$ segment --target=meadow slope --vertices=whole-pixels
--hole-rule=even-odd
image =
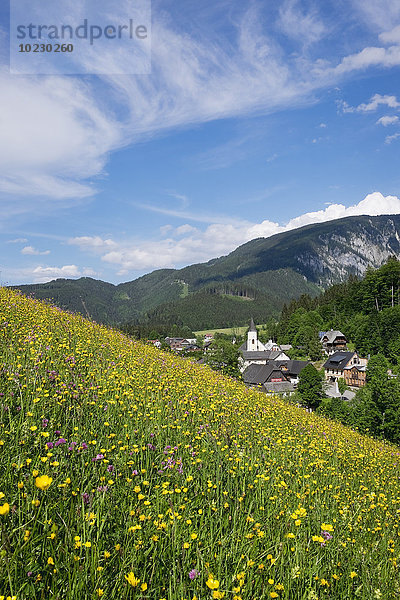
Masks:
[[[26,599],[148,599],[152,600],[269,599],[301,600],[363,598],[399,599],[400,450],[295,407],[246,389],[242,384],[190,362],[128,339],[123,335],[3,288],[0,292],[0,528],[0,595]]]

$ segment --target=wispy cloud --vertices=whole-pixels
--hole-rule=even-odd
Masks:
[[[199,212],[192,212],[179,208],[176,209],[172,208],[166,208],[147,203],[138,203],[131,203],[132,206],[147,211],[158,213],[177,218],[201,223],[230,222],[237,222],[238,219],[224,215],[207,214]]]
[[[395,109],[400,108],[400,103],[394,95],[382,95],[378,93],[371,97],[370,101],[366,103],[362,103],[356,107],[351,107],[346,104],[346,110],[343,112],[369,112],[377,110],[379,106],[384,106]]]
[[[99,236],[81,236],[68,239],[68,244],[78,246],[80,250],[89,252],[95,254],[101,254],[112,249],[118,245],[111,239],[103,239]]]
[[[108,152],[121,144],[120,125],[113,119],[111,114],[105,115],[101,110],[92,90],[78,79],[62,77],[15,77],[0,69],[0,109],[2,134],[0,140],[0,192],[8,194],[50,197],[55,200],[93,196],[95,189],[84,180],[101,172],[106,162]]]
[[[379,3],[374,0],[351,0],[351,4],[358,12],[366,24],[370,26],[375,32],[377,28],[379,29],[388,30],[398,23],[400,16],[400,3],[396,0],[379,0]]]
[[[385,143],[388,144],[392,143],[392,142],[400,137],[400,133],[395,133],[395,134],[387,136],[385,139]]]
[[[32,246],[25,246],[25,247],[21,249],[21,254],[24,255],[29,255],[33,256],[46,255],[50,254],[50,250],[40,251],[35,248]]]
[[[320,40],[327,33],[327,28],[318,14],[315,5],[311,10],[305,11],[298,0],[286,0],[281,7],[279,11],[279,24],[282,31],[288,36],[300,41],[306,46]]]
[[[318,92],[348,77],[354,72],[374,66],[390,67],[400,64],[400,48],[393,20],[398,12],[392,0],[378,9],[373,2],[356,2],[356,8],[381,25],[381,47],[370,46],[341,58],[335,63],[319,55],[317,50],[310,50],[310,45],[322,38],[329,30],[316,8],[306,11],[300,2],[286,0],[282,7],[275,9],[275,21],[267,19],[262,10],[262,3],[245,4],[236,9],[229,36],[217,34],[214,27],[192,27],[189,33],[179,29],[176,21],[159,6],[153,16],[152,72],[150,76],[106,76],[102,78],[48,77],[12,77],[3,69],[0,73],[0,109],[2,133],[0,140],[0,193],[22,197],[30,195],[55,201],[90,198],[97,192],[93,181],[104,172],[110,153],[115,150],[173,129],[187,127],[214,120],[272,113],[283,108],[303,105],[315,101]],[[229,152],[240,157],[243,145],[238,141],[231,148],[215,150],[214,162],[223,165]],[[273,28],[277,18],[282,32],[291,37],[293,48],[279,42]],[[118,57],[108,55],[100,58],[111,74],[115,61],[124,60],[124,49]],[[28,203],[21,203],[19,211],[29,211]],[[220,10],[207,2],[207,12]]]
[[[368,114],[376,111],[382,107],[388,108],[396,110],[400,109],[400,103],[394,95],[384,95],[376,94],[366,103],[362,103],[355,107],[349,106],[346,102],[342,101],[338,104],[343,113],[361,113]],[[390,125],[397,125],[400,121],[398,115],[384,115],[377,120],[376,124],[382,125],[386,127]],[[387,136],[384,143],[389,144],[400,135],[400,134],[396,134]]]
[[[387,116],[387,115],[382,117],[377,120],[377,124],[380,124],[386,127],[390,125],[395,124],[399,122],[399,118],[397,115],[391,116]]]

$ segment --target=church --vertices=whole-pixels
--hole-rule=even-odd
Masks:
[[[242,374],[248,366],[252,364],[265,365],[270,361],[286,361],[290,360],[289,358],[281,348],[275,344],[273,344],[271,340],[265,346],[258,338],[258,334],[252,317],[247,336],[247,340],[238,348],[241,355],[239,359],[239,367]]]

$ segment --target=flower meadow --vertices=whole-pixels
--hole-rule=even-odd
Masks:
[[[345,599],[400,599],[398,564],[400,560],[400,450],[279,400],[245,388],[241,383],[186,360],[128,339],[120,333],[3,288],[0,293],[0,599],[126,599],[176,600]]]

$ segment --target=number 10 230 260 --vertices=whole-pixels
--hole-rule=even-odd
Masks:
[[[47,44],[41,43],[35,43],[33,44],[27,43],[23,44],[19,44],[19,52],[23,53],[24,52],[31,53],[29,52],[40,53],[69,53],[73,52],[74,48],[73,44],[62,44],[58,43],[54,44],[48,43]]]

